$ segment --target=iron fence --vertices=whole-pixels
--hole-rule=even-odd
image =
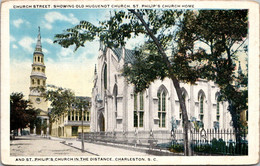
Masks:
[[[178,130],[172,131],[165,130],[161,131],[141,131],[119,132],[94,132],[84,133],[84,140],[90,142],[98,142],[118,144],[139,147],[143,147],[151,149],[167,150],[176,153],[182,154],[184,149],[183,145],[184,139],[184,135],[183,130]],[[198,130],[192,129],[194,130],[189,130],[189,137],[191,150],[193,155],[247,155],[248,153],[247,131],[243,131],[237,132],[231,129],[225,129],[221,130],[217,129],[202,129]],[[81,134],[80,132],[77,139],[81,139]]]

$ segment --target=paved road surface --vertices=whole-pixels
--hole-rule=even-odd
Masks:
[[[16,137],[16,140],[11,140],[10,145],[10,150],[11,156],[151,156],[151,154],[148,154],[144,152],[140,152],[131,150],[129,150],[126,148],[121,148],[109,146],[100,145],[91,143],[86,143],[86,141],[84,145],[85,149],[85,152],[81,152],[81,142],[74,139],[63,139],[52,137],[49,139],[44,138],[37,136],[22,136],[20,137]],[[66,144],[61,143],[62,141],[66,141]],[[68,146],[68,143],[70,143],[70,146]]]
[[[84,145],[85,151],[90,152],[99,156],[150,156],[152,155],[147,153],[132,150],[128,150],[127,147],[123,148],[121,148],[110,146],[102,145],[91,143],[89,143],[85,142]],[[71,143],[73,144],[71,146],[81,149],[81,143],[80,141],[72,140],[66,140],[66,144]]]
[[[11,140],[10,145],[10,155],[13,156],[94,156],[93,154],[84,152],[83,154],[80,150],[79,150],[69,146],[59,143],[62,141],[60,140],[53,140],[40,137],[36,136],[20,136],[15,138],[17,139],[15,140]]]

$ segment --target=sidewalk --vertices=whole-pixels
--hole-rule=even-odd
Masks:
[[[143,148],[125,145],[121,145],[108,143],[96,142],[94,143],[84,142],[84,151],[88,153],[90,153],[97,156],[173,156],[174,154],[167,151],[154,150],[150,150],[147,148]],[[82,144],[80,140],[73,139],[69,138],[63,138],[51,137],[51,139],[53,139],[60,140],[60,144],[61,143],[68,146],[81,150]]]
[[[126,148],[122,148],[114,147],[111,145],[104,145],[92,143],[84,142],[85,152],[87,152],[97,156],[150,156],[152,155],[144,152],[140,152],[126,149],[127,147]],[[75,140],[69,139],[63,139],[64,143],[65,144],[69,146],[73,147],[80,150],[82,145],[80,140],[73,139]]]

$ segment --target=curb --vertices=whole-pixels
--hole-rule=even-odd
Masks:
[[[79,148],[75,146],[74,147],[72,143],[68,144],[67,144],[64,142],[60,142],[60,143],[65,145],[76,149],[82,151],[82,149]],[[92,152],[86,151],[88,150],[83,150],[83,151],[94,155],[96,156],[100,156],[99,155]]]

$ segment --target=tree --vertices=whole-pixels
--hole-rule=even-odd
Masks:
[[[185,104],[182,98],[181,90],[179,82],[173,70],[173,67],[166,54],[165,51],[168,42],[172,39],[173,35],[171,33],[167,34],[166,29],[170,29],[175,27],[175,23],[176,19],[180,16],[181,12],[169,10],[129,10],[127,11],[115,11],[114,15],[110,19],[103,22],[100,22],[100,26],[98,27],[86,21],[81,21],[80,24],[72,28],[67,29],[64,33],[55,35],[54,43],[57,43],[66,48],[72,45],[75,45],[75,52],[79,47],[83,47],[86,41],[93,41],[97,37],[109,48],[124,46],[126,42],[126,40],[131,38],[142,34],[151,39],[149,43],[153,43],[155,50],[150,51],[153,53],[155,51],[160,56],[156,56],[166,65],[168,72],[167,76],[171,78],[175,87],[180,103],[181,107],[183,111],[184,131],[184,138],[185,155],[189,155],[188,134],[188,118]],[[139,87],[136,83],[136,92],[147,87]],[[151,84],[147,81],[147,85]],[[150,81],[154,78],[152,78],[148,81]],[[145,21],[144,16],[146,19]]]
[[[235,131],[239,131],[242,127],[240,116],[241,111],[246,110],[248,101],[247,78],[248,80],[247,72],[243,73],[239,65],[238,76],[235,70],[238,65],[237,61],[238,57],[242,55],[247,56],[248,22],[248,10],[204,10],[196,12],[187,12],[182,23],[181,28],[178,34],[178,46],[181,47],[177,50],[182,50],[183,53],[194,58],[194,55],[204,56],[206,61],[199,64],[200,69],[198,70],[201,74],[201,78],[212,80],[218,84],[221,90],[221,94],[222,100],[227,100],[229,104],[229,108],[232,118],[233,126]],[[194,49],[196,43],[203,44],[199,49]],[[205,72],[206,70],[210,72]]]
[[[180,81],[194,84],[203,72],[203,77],[214,81],[215,75],[214,69],[214,56],[208,56],[206,49],[199,49],[194,53],[194,45],[195,41],[194,36],[199,37],[199,35],[192,33],[194,29],[189,29],[189,26],[193,27],[193,20],[200,18],[205,20],[209,19],[206,14],[200,16],[198,11],[157,10],[152,10],[142,9],[136,10],[130,9],[127,11],[115,11],[113,15],[108,20],[101,22],[99,26],[96,26],[87,21],[81,21],[79,25],[64,31],[64,33],[55,35],[54,43],[57,43],[66,48],[75,44],[75,51],[80,47],[84,46],[86,41],[92,41],[97,37],[109,48],[124,46],[127,40],[139,35],[144,35],[146,38],[144,45],[135,49],[135,60],[131,65],[125,66],[123,73],[129,82],[135,84],[135,90],[139,92],[148,87],[156,79],[163,79],[168,76],[172,81],[176,91],[180,104],[181,109],[183,113],[184,133],[184,151],[185,155],[189,155],[188,132],[189,123],[185,103],[182,97],[182,92],[180,86]],[[230,62],[226,71],[224,70],[227,75],[232,74]],[[219,47],[214,47],[217,53],[222,51],[225,48]],[[200,26],[204,26],[204,30],[211,26],[206,22]],[[219,67],[223,70],[223,66],[226,60],[222,60]],[[173,51],[170,54],[166,53],[169,49]],[[221,26],[217,26],[216,31],[222,28]],[[236,35],[232,32],[231,38]],[[217,25],[220,20],[216,20]],[[221,14],[224,18],[225,13]],[[216,46],[222,45],[217,43]],[[219,14],[215,13],[216,17]]]
[[[13,92],[10,96],[10,130],[15,130],[20,128],[21,129],[29,126],[29,127],[33,126],[33,123],[36,119],[39,112],[32,108],[29,101],[28,100],[24,100],[24,95],[21,93]]]
[[[76,97],[74,93],[70,89],[60,88],[62,87],[57,87],[53,85],[48,85],[47,87],[51,88],[48,90],[44,88],[40,88],[41,93],[43,97],[47,100],[51,102],[51,107],[50,117],[51,121],[55,121],[58,117],[65,115],[66,116],[70,110],[75,109],[81,113],[82,127],[82,150],[84,150],[84,141],[83,120],[83,110],[85,110],[89,108],[89,102],[79,97]]]
[[[53,85],[48,85],[47,87],[50,89],[47,89],[43,87],[38,88],[41,92],[42,98],[43,96],[46,100],[51,102],[50,107],[51,105],[51,111],[49,114],[51,119],[50,120],[52,121],[61,116],[62,115],[66,115],[68,111],[70,111],[72,108],[72,104],[74,103],[75,99],[75,95],[70,89],[60,88],[62,87],[57,87]]]

